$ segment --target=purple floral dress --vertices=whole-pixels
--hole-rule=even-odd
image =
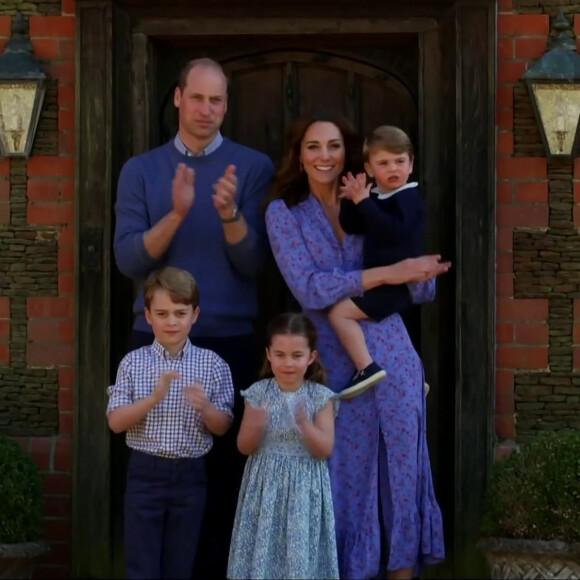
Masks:
[[[380,573],[381,553],[389,571],[441,562],[444,557],[443,519],[434,494],[426,437],[426,414],[423,367],[399,315],[395,314],[379,323],[368,321],[361,322],[371,355],[387,372],[387,377],[380,383],[359,396],[342,402],[336,422],[335,448],[329,464],[335,515],[340,576],[345,579],[370,579]],[[282,199],[271,203],[265,216],[272,250],[280,270],[295,297],[318,328],[320,357],[329,374],[329,386],[334,392],[342,389],[355,369],[328,322],[326,309],[339,301],[362,293],[362,237],[346,235],[341,245],[317,199],[311,195],[305,201],[289,210]],[[434,299],[435,281],[409,285],[416,304]],[[381,518],[384,523],[384,539],[381,543]]]

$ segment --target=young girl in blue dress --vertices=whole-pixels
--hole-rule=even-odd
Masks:
[[[334,446],[334,421],[337,405],[334,393],[322,384],[326,380],[325,372],[318,359],[316,327],[309,318],[297,313],[287,313],[275,317],[268,327],[266,355],[262,379],[241,393],[245,400],[245,410],[238,437],[238,449],[248,456],[240,492],[229,555],[228,575],[229,579],[338,578],[338,568],[332,500],[327,462]]]

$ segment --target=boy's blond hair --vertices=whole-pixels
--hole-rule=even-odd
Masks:
[[[384,125],[378,127],[365,139],[363,147],[363,153],[365,161],[368,162],[371,153],[378,151],[385,151],[396,154],[400,154],[407,153],[410,159],[413,160],[414,152],[412,143],[408,135],[401,129],[395,126]]]
[[[166,267],[152,273],[147,279],[144,285],[144,303],[146,308],[150,310],[151,302],[156,291],[161,290],[167,291],[172,301],[176,304],[192,305],[194,311],[199,305],[199,290],[196,282],[193,276],[185,270],[174,267]]]

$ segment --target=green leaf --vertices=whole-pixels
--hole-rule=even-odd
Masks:
[[[41,533],[42,511],[42,484],[40,475],[36,466],[30,457],[24,453],[16,442],[0,434],[0,543],[17,543],[38,540]]]
[[[560,431],[556,432],[541,432],[518,452],[493,466],[489,479],[485,497],[481,531],[486,536],[552,540],[557,539],[569,542],[580,542],[580,511],[578,507],[580,499],[580,431]]]

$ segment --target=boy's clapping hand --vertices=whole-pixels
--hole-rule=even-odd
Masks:
[[[195,411],[200,414],[202,420],[206,428],[214,435],[222,435],[231,427],[232,418],[231,414],[220,410],[214,406],[206,394],[203,384],[198,379],[191,385],[183,387],[183,395],[187,404],[194,408]]]
[[[192,385],[186,386],[184,389],[185,400],[198,412],[203,415],[203,414],[211,404],[205,393],[202,383],[197,381]]]
[[[366,174],[361,173],[354,177],[350,171],[347,175],[342,177],[342,185],[340,189],[339,199],[348,199],[357,204],[364,199],[370,196],[371,183],[367,184],[367,179]]]
[[[180,374],[176,371],[171,371],[162,374],[158,380],[152,394],[152,397],[156,405],[160,403],[167,395],[169,391],[172,381],[180,379]]]

